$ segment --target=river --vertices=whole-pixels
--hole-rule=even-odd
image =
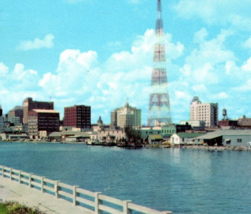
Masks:
[[[134,203],[162,211],[167,210],[171,210],[175,214],[186,213],[198,214],[251,213],[251,152],[242,151],[244,152],[232,151],[210,152],[206,150],[186,149],[162,149],[158,148],[129,150],[121,148],[113,147],[89,146],[82,144],[16,143],[0,143],[0,164],[6,166],[43,176],[55,180],[60,180],[65,183],[78,186],[91,191],[99,191],[106,195],[125,200],[132,200]]]

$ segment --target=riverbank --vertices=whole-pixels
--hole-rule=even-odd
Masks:
[[[182,145],[162,144],[147,144],[145,145],[141,145],[143,146],[139,148],[144,148],[148,149],[153,148],[172,149],[176,148],[185,149],[196,149],[200,150],[217,151],[251,151],[251,148],[249,148],[245,146],[216,146],[196,145]],[[70,142],[66,142],[40,141],[0,141],[0,143],[17,143],[15,142],[22,143],[41,144],[49,144],[47,143],[54,144],[87,144],[84,142],[75,142],[77,141]],[[135,148],[131,147],[129,148],[133,149]],[[90,146],[95,146],[93,145],[87,145]],[[104,145],[100,145],[98,146],[102,146]]]
[[[176,148],[185,149],[196,149],[200,150],[217,151],[251,151],[251,149],[247,147],[243,146],[214,146],[196,145],[163,145],[153,144],[151,145],[146,145],[145,148],[168,148],[172,149]]]
[[[191,145],[187,146],[183,146],[179,148],[186,149],[202,149],[210,151],[251,151],[251,149],[247,147],[243,146],[202,146],[194,145]]]

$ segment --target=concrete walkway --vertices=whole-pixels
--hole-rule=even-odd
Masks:
[[[34,189],[31,189],[27,186],[23,184],[20,184],[14,181],[11,181],[7,178],[0,177],[0,201],[4,202],[5,201],[15,201],[21,204],[28,205],[26,206],[33,207],[37,207],[42,211],[46,212],[48,214],[57,214],[55,213],[62,214],[89,214],[92,213],[87,211],[83,208],[78,206],[73,206],[73,204],[62,199],[58,199],[51,195],[46,193],[42,193],[38,190]]]

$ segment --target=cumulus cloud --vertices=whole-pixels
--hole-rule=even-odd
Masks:
[[[40,88],[38,86],[38,82],[40,78],[37,72],[31,69],[26,69],[24,65],[20,63],[16,64],[13,69],[11,69],[1,62],[0,65],[0,76],[1,74],[0,83],[0,95],[4,96],[4,100],[0,100],[2,101],[3,108],[5,112],[6,112],[12,108],[16,105],[21,105],[21,104],[25,98],[29,96],[29,97],[33,96],[34,98],[37,97],[38,92]]]
[[[219,35],[214,38],[207,40],[208,31],[204,28],[194,34],[194,41],[198,44],[196,48],[192,50],[190,55],[185,58],[185,63],[182,68],[180,68],[181,73],[180,80],[187,82],[191,84],[191,88],[196,91],[198,90],[198,85],[202,86],[203,85],[206,89],[210,85],[214,85],[218,83],[221,79],[223,72],[218,73],[222,66],[226,64],[226,68],[227,72],[230,72],[231,68],[234,67],[234,60],[236,60],[234,53],[226,48],[224,44],[226,40],[232,33],[231,31],[222,30]],[[203,91],[205,92],[207,90],[202,90]]]
[[[203,84],[199,84],[201,85],[196,85],[192,86],[192,89],[196,92],[203,92],[207,91],[207,89],[205,85]]]
[[[243,45],[245,49],[246,48],[251,49],[251,37],[248,38],[250,39],[247,39]]]
[[[251,88],[251,79],[250,78],[248,79],[242,84],[240,85],[242,86],[236,87],[235,86],[234,90],[244,92],[249,92],[250,94]]]
[[[226,24],[230,24],[238,29],[247,30],[251,30],[250,24],[251,22],[251,16],[249,10],[250,4],[249,0],[236,1],[216,0],[182,0],[173,6],[174,9],[180,17],[191,19],[191,18],[196,17],[203,19],[206,23],[211,24],[220,24],[224,25]]]
[[[9,69],[9,68],[1,62],[0,65],[0,76],[2,76],[2,77],[6,75],[7,73],[8,75]]]
[[[82,53],[78,50],[64,50],[60,55],[58,67],[55,73],[48,73],[44,74],[42,79],[39,82],[39,86],[43,87],[43,88],[48,94],[53,95],[57,97],[65,97],[72,94],[78,93],[78,91],[85,91],[89,88],[93,88],[95,86],[91,84],[93,84],[95,79],[97,79],[99,75],[95,69],[90,69],[91,65],[96,61],[97,57],[97,53],[93,51],[90,51]]]
[[[242,69],[245,71],[251,72],[251,58],[250,58],[246,61],[248,62],[246,62],[242,65]]]
[[[43,38],[45,39],[39,39],[37,38],[32,41],[21,41],[19,45],[17,47],[18,50],[25,50],[23,51],[30,50],[46,48],[52,48],[54,44],[53,43],[54,36],[52,34],[48,34]]]
[[[61,105],[86,104],[92,105],[95,109],[99,108],[100,113],[109,118],[109,112],[125,103],[127,97],[130,104],[142,109],[142,111],[148,111],[144,108],[148,105],[150,88],[152,65],[154,37],[154,29],[148,29],[143,36],[138,36],[133,43],[130,51],[122,51],[113,53],[105,62],[101,63],[98,60],[98,55],[95,51],[81,52],[80,50],[72,49],[65,50],[60,54],[58,66],[55,72],[46,72],[39,82],[39,86],[42,87],[44,92],[55,99],[60,106],[61,100],[66,100]],[[167,52],[167,57],[174,59],[179,58],[183,53],[184,47],[180,42],[173,43],[171,35],[166,34]],[[172,70],[172,63],[168,61],[168,68]],[[97,111],[97,109],[92,116],[98,118]],[[71,100],[67,100],[70,95],[74,95]],[[108,111],[107,115],[104,114]]]

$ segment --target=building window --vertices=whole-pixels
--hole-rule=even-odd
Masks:
[[[237,142],[240,143],[242,142],[242,139],[237,139]]]

